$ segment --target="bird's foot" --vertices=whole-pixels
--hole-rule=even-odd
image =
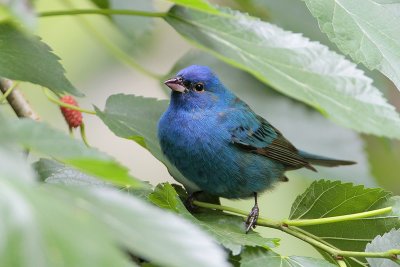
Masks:
[[[257,204],[255,204],[252,209],[247,218],[246,223],[245,221],[246,231],[246,235],[253,227],[253,230],[256,226],[257,220],[259,216],[259,209]]]
[[[197,211],[200,208],[192,203],[196,200],[196,197],[203,191],[197,191],[192,193],[191,193],[187,199],[186,199],[185,203],[185,207],[186,207],[188,211],[193,212]]]

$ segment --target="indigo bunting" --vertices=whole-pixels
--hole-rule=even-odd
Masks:
[[[316,171],[313,165],[318,165],[331,167],[341,165],[350,165],[356,162],[328,158],[312,154],[299,150],[284,137],[281,132],[264,119],[256,114],[250,107],[227,88],[212,71],[209,67],[193,65],[178,72],[177,76],[164,82],[172,90],[170,103],[168,108],[161,118],[158,125],[158,137],[162,151],[168,159],[198,191],[202,191],[212,195],[231,199],[246,198],[254,196],[255,203],[246,221],[246,232],[255,227],[259,212],[257,201],[257,194],[269,188],[277,181],[288,181],[285,171],[305,168]]]

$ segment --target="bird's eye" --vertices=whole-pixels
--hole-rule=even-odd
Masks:
[[[204,85],[202,83],[199,83],[195,84],[194,89],[199,92],[200,92],[204,91]]]

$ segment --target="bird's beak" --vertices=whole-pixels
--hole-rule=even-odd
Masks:
[[[171,90],[182,93],[186,91],[186,89],[184,85],[183,86],[183,81],[181,77],[174,77],[176,78],[172,78],[165,81],[164,84],[168,86]]]

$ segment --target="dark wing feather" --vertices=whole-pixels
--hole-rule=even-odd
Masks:
[[[262,155],[279,162],[285,165],[289,169],[296,169],[304,167],[314,171],[316,170],[306,159],[299,155],[298,150],[281,134],[282,133],[261,117],[257,116],[259,123],[258,128],[253,131],[247,131],[241,134],[235,134],[232,136],[234,144],[241,148],[250,152]]]

